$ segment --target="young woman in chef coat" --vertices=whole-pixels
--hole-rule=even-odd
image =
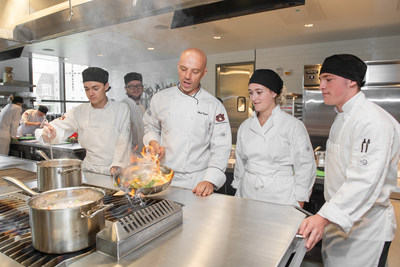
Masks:
[[[0,154],[8,155],[10,147],[11,138],[17,136],[17,131],[22,111],[23,98],[19,96],[15,96],[10,98],[11,102],[4,107],[0,113]]]
[[[83,82],[86,94],[90,102],[82,104],[67,112],[63,120],[58,119],[49,123],[45,123],[44,129],[36,129],[35,134],[36,138],[43,143],[50,143],[56,144],[66,140],[73,132],[78,132],[78,140],[81,146],[86,149],[86,156],[82,165],[82,169],[88,171],[105,174],[111,174],[115,172],[118,167],[126,167],[129,163],[129,157],[131,152],[130,125],[130,113],[129,108],[125,103],[115,102],[107,98],[106,93],[109,89],[108,76],[108,72],[100,68],[95,67],[91,67],[84,70],[82,73]]]
[[[238,131],[236,149],[236,159],[234,175],[232,186],[237,189],[236,196],[280,204],[295,205],[303,207],[305,201],[309,201],[316,174],[316,166],[311,143],[305,127],[301,121],[281,110],[280,104],[284,103],[285,95],[282,79],[274,71],[267,69],[260,69],[255,71],[250,79],[248,88],[250,97],[254,107],[254,111],[251,117],[242,123]]]

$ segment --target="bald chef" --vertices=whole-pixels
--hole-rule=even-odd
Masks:
[[[85,170],[105,174],[112,174],[116,171],[118,167],[125,167],[129,164],[130,142],[130,114],[129,107],[124,103],[117,103],[107,97],[106,93],[110,88],[108,81],[108,72],[100,68],[95,67],[91,67],[83,70],[82,75],[85,92],[90,102],[82,104],[72,109],[66,113],[63,120],[57,119],[45,124],[44,128],[35,130],[36,139],[43,143],[48,143],[57,144],[68,138],[74,132],[78,132],[78,141],[82,147],[86,149],[86,156],[81,167]]]

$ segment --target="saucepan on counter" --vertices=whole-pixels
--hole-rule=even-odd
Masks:
[[[37,187],[40,192],[56,189],[68,187],[74,187],[82,185],[82,176],[81,169],[82,161],[78,159],[56,159],[50,160],[47,156],[43,151],[37,150],[36,152],[47,160],[37,162]]]
[[[316,162],[318,168],[324,168],[325,162],[325,151],[322,151],[318,150],[322,147],[318,146],[315,150],[314,148],[314,154]]]
[[[104,191],[100,189],[86,186],[65,188],[52,190],[41,193],[34,192],[17,179],[10,177],[2,177],[5,181],[23,190],[33,196],[26,201],[29,208],[29,216],[31,229],[32,243],[34,248],[41,252],[59,254],[77,251],[95,244],[97,233],[104,228],[105,222],[104,214],[106,210],[113,206],[113,204],[103,205],[103,199],[105,195]]]
[[[146,195],[155,194],[165,190],[169,187],[172,181],[174,174],[173,170],[165,166],[156,164],[148,164],[133,164],[127,167],[128,168],[121,169],[114,174],[114,178],[117,185],[120,189],[126,193],[132,194],[136,192],[140,192],[141,194]]]

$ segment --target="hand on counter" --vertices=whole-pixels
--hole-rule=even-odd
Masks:
[[[204,197],[212,194],[214,189],[214,185],[211,183],[207,181],[201,181],[192,191],[192,192],[199,196],[203,196]]]
[[[308,240],[306,240],[306,245],[305,245],[308,251],[310,250],[322,239],[325,227],[329,224],[330,224],[330,221],[323,217],[317,214],[316,214],[305,219],[300,226],[298,233]]]

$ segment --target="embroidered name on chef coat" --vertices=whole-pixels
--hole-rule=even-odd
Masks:
[[[225,120],[225,115],[221,113],[216,116],[216,121],[221,122]]]

